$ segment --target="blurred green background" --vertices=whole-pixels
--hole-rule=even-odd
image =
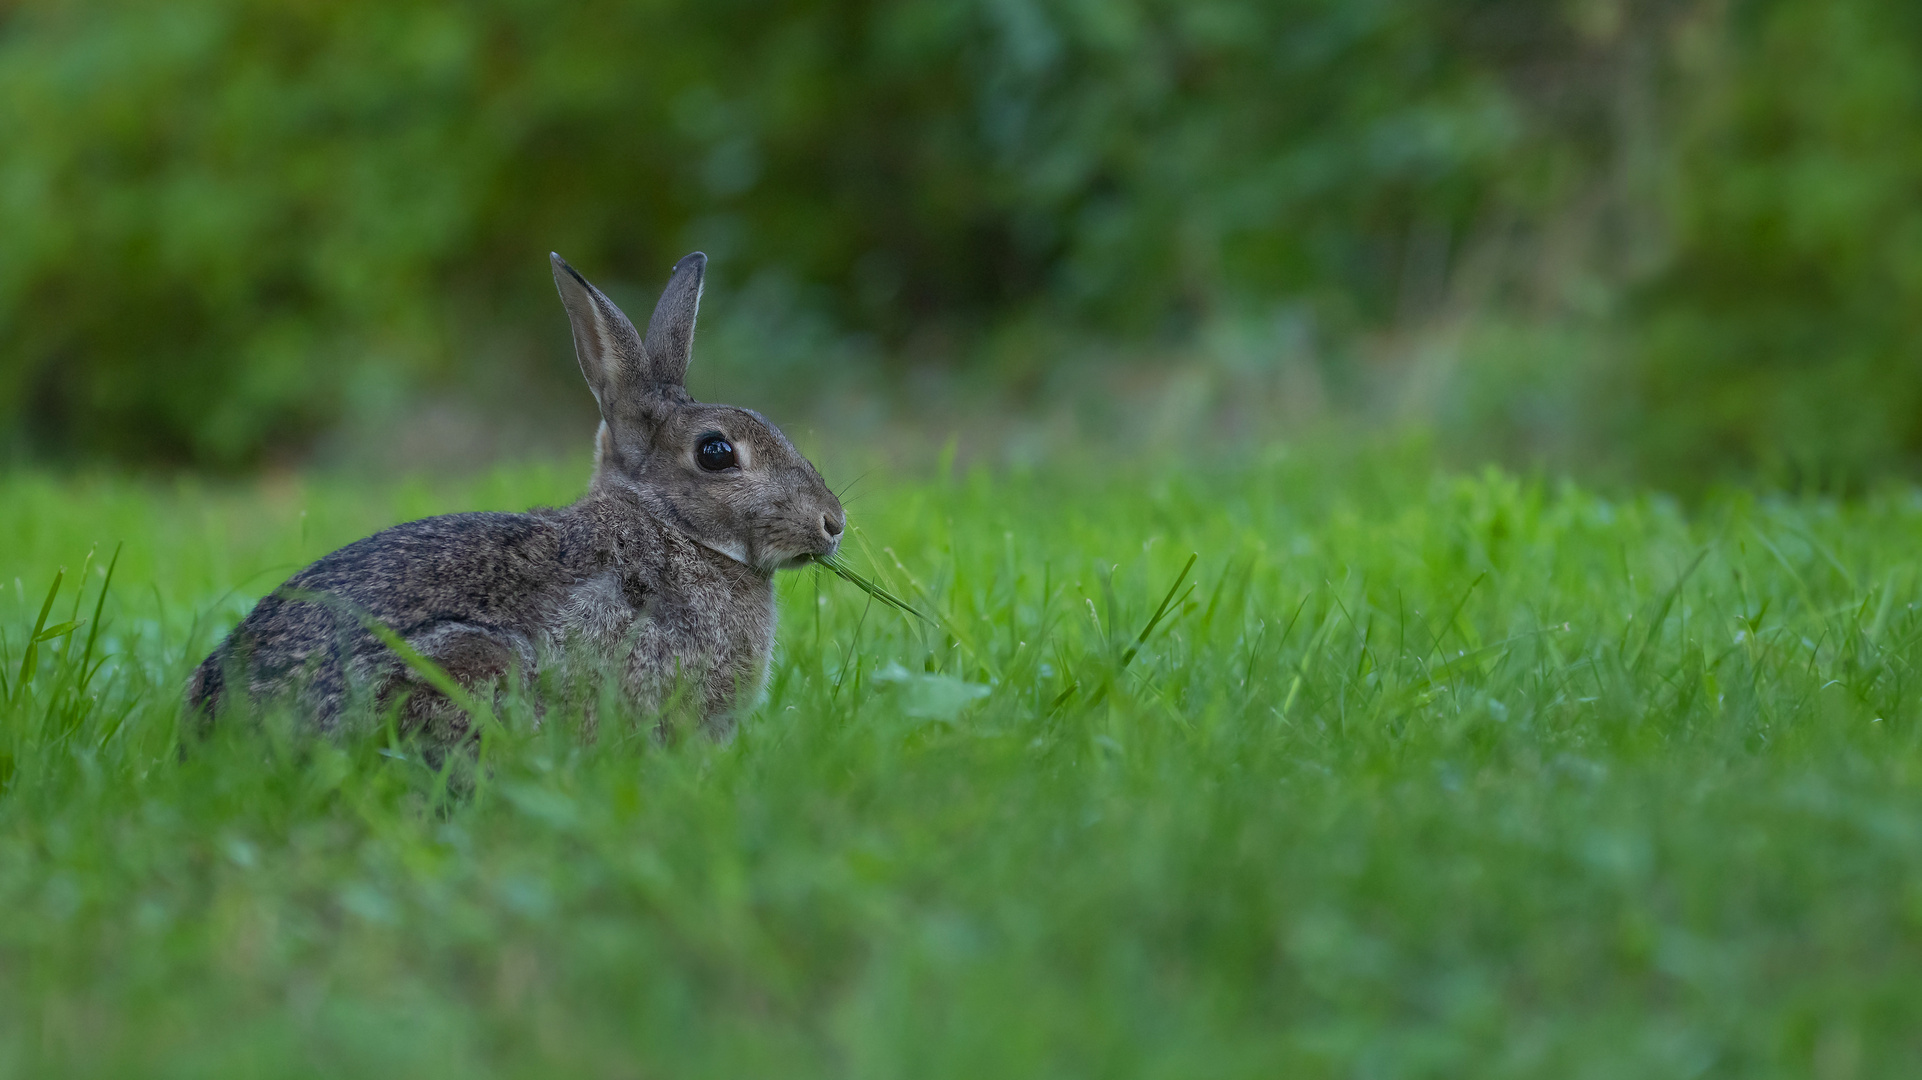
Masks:
[[[543,257],[557,249],[641,317],[675,257],[698,247],[714,258],[695,390],[874,440],[908,430],[969,430],[975,453],[1030,458],[1067,439],[1160,447],[1221,434],[1274,438],[1336,425],[1425,431],[1443,452],[1690,489],[1732,480],[1829,490],[1915,474],[1922,463],[1922,7],[1911,0],[829,0],[590,3],[11,0],[0,12],[0,457],[216,470],[353,461],[433,465],[584,442],[587,411]]]

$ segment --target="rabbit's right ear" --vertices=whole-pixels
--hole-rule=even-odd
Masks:
[[[554,280],[570,320],[578,362],[605,420],[614,421],[613,411],[622,403],[632,400],[635,392],[646,380],[647,356],[641,337],[620,309],[557,254],[550,254]]]
[[[652,366],[651,375],[664,385],[684,386],[686,372],[690,362],[696,319],[703,288],[706,254],[696,251],[678,261],[649,322],[645,342],[646,352]]]

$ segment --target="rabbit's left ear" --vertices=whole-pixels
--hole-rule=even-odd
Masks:
[[[686,371],[690,361],[697,313],[703,287],[706,259],[705,254],[697,251],[684,257],[677,263],[648,324],[645,345],[651,381],[669,386],[684,386]]]
[[[642,341],[623,312],[557,254],[550,255],[554,279],[570,320],[578,362],[605,420],[613,421],[623,403],[638,385],[647,381],[649,365]]]

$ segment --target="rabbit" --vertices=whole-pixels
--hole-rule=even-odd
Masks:
[[[555,253],[552,272],[571,325],[577,360],[601,412],[588,493],[571,506],[520,513],[463,512],[397,525],[323,556],[262,600],[192,675],[186,696],[190,712],[210,722],[238,691],[251,700],[292,702],[303,722],[322,732],[336,731],[354,702],[399,708],[402,725],[434,737],[461,738],[468,719],[367,627],[375,619],[471,692],[497,694],[513,678],[530,687],[543,672],[617,680],[617,697],[644,716],[688,706],[711,736],[727,737],[740,710],[762,694],[777,626],[773,574],[836,553],[846,525],[843,507],[815,468],[765,417],[747,409],[696,402],[684,388],[707,257],[697,251],[678,261],[642,338],[619,308]]]

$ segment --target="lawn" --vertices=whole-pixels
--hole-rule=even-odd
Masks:
[[[1319,454],[1272,450],[1217,469],[1210,453],[1132,474],[1075,465],[861,482],[850,499],[852,563],[935,620],[925,627],[820,570],[784,575],[782,630],[769,692],[730,744],[654,738],[647,720],[604,724],[591,741],[561,715],[538,727],[510,708],[477,752],[436,770],[377,726],[332,742],[236,724],[181,752],[176,713],[186,672],[254,599],[314,555],[404,517],[571,499],[584,469],[525,466],[459,482],[306,477],[230,487],[16,473],[0,477],[0,671],[0,1076],[1215,1077],[1842,1077],[1922,1074],[1922,581],[1922,497],[1898,489],[1848,502],[1726,494],[1689,508],[1654,494],[1599,495],[1552,479],[1437,471],[1417,451]]]

